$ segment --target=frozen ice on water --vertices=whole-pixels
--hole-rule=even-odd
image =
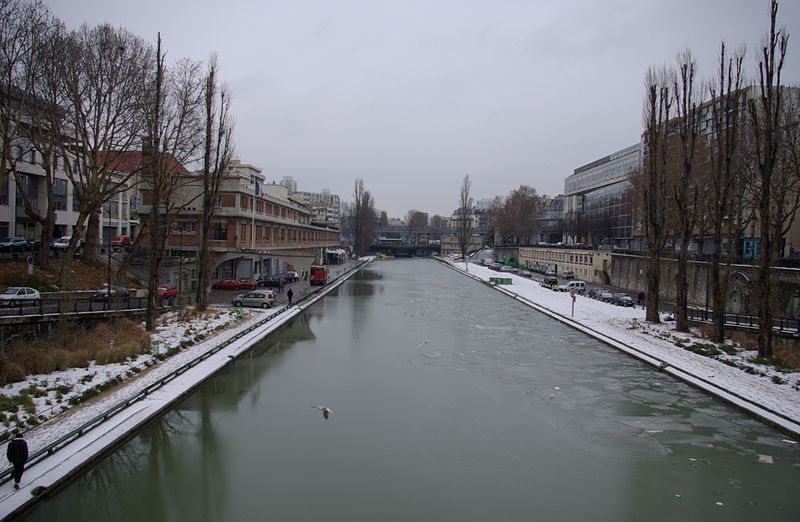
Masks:
[[[797,441],[786,439],[782,439],[782,443],[783,442],[791,444],[797,444]]]
[[[758,458],[758,462],[760,463],[773,464],[773,460],[772,456],[768,455],[759,455]]]
[[[723,506],[724,504],[723,502],[719,501],[718,501],[714,503],[718,506]]]

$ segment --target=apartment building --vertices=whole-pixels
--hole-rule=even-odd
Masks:
[[[313,224],[311,210],[290,198],[288,188],[283,185],[268,183],[260,168],[236,160],[231,162],[221,185],[212,226],[210,241],[214,256],[212,279],[231,277],[251,277],[290,269],[298,259],[322,261],[325,247],[339,247],[339,231]],[[194,262],[199,245],[202,209],[202,180],[198,173],[184,175],[185,181],[177,194],[179,209],[175,223],[167,236],[167,253],[188,270],[184,282],[188,286],[196,279],[197,269]],[[151,195],[143,183],[140,215],[144,220],[150,209]],[[163,279],[175,282],[178,277],[174,262],[167,264],[167,273]]]
[[[41,225],[27,214],[25,208],[25,194],[30,202],[33,210],[40,214],[47,212],[47,180],[42,155],[37,151],[23,143],[17,142],[12,148],[19,180],[19,184],[10,169],[6,180],[0,184],[0,237],[17,236],[33,239],[39,239],[41,232]],[[64,170],[64,161],[70,161],[60,156],[54,156],[52,160],[55,215],[54,238],[70,234],[79,212],[80,201],[75,197],[74,190]]]

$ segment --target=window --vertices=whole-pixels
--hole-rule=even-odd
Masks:
[[[5,181],[0,187],[0,205],[8,205],[9,201],[8,202],[9,192],[8,185],[11,177],[7,177]],[[9,235],[6,233],[0,235],[0,237],[6,237]]]
[[[58,156],[55,154],[53,154],[52,168],[54,172],[58,170],[59,160],[58,161]]]
[[[75,212],[79,212],[81,209],[81,190],[80,186],[76,186],[73,188],[72,209]]]
[[[212,239],[218,241],[227,240],[227,226],[221,223],[214,223],[212,226]]]
[[[65,211],[67,208],[67,181],[63,179],[54,179],[54,200],[55,210],[60,211]]]

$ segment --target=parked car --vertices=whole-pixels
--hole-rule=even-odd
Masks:
[[[257,290],[236,296],[232,301],[233,306],[252,306],[264,308],[269,308],[273,306],[275,302],[275,297],[272,291],[266,290]]]
[[[72,236],[64,236],[55,240],[50,246],[52,250],[57,251],[63,251],[67,249]],[[84,239],[79,239],[76,246],[76,250],[83,248],[84,244]]]
[[[22,251],[27,249],[27,240],[22,237],[5,237],[0,239],[0,251]]]
[[[524,271],[521,271],[519,275],[520,275],[527,278],[532,278],[533,275],[532,272],[531,272],[527,270],[522,270]]]
[[[601,291],[602,290],[595,288],[593,288],[589,290],[587,296],[591,298],[596,299]]]
[[[571,270],[566,270],[562,272],[561,277],[563,279],[574,279],[575,275],[573,271]]]
[[[499,263],[493,263],[488,266],[488,267],[490,270],[497,271],[501,271],[503,265]]]
[[[116,247],[131,248],[132,242],[130,236],[126,235],[118,235],[113,238],[112,243],[112,247]]]
[[[556,287],[558,284],[558,278],[554,276],[545,276],[545,277],[542,281],[542,286],[552,288]]]
[[[614,299],[614,295],[610,292],[606,291],[600,291],[597,296],[597,300],[598,299],[604,302],[610,302]]]
[[[278,287],[286,283],[285,279],[281,275],[275,274],[276,275],[264,276],[259,277],[257,281],[257,285],[263,287]]]
[[[248,278],[244,278],[240,279],[236,278],[228,278],[220,281],[217,281],[212,284],[212,288],[217,289],[229,289],[238,290],[242,288],[254,288],[258,285],[256,282]]]
[[[505,265],[501,267],[500,271],[502,272],[515,273],[515,274],[519,272],[519,269],[515,267]]]
[[[282,272],[275,275],[277,275],[281,276],[285,279],[283,280],[289,282],[294,282],[299,280],[299,276],[297,272],[293,271],[285,271],[287,272]]]
[[[631,307],[635,306],[635,302],[633,298],[625,294],[616,294],[612,302],[617,305],[627,307]]]
[[[177,296],[178,292],[177,286],[173,284],[162,284],[157,289],[157,297],[160,299],[164,299],[171,298]]]
[[[0,305],[7,306],[16,306],[24,304],[38,304],[41,298],[40,293],[35,289],[27,287],[10,287],[0,292]]]
[[[544,273],[546,277],[556,277],[556,276],[555,272],[551,270],[548,270],[544,272]]]
[[[92,297],[93,300],[106,300],[110,298],[113,299],[118,299],[127,298],[130,296],[130,292],[128,288],[117,286],[113,286],[107,287],[97,291]]]
[[[559,291],[569,292],[574,289],[576,293],[581,294],[585,292],[586,287],[585,282],[581,281],[571,281],[567,283],[559,286]]]

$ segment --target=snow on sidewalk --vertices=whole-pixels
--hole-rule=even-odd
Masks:
[[[584,328],[590,335],[599,334],[617,341],[642,358],[649,357],[663,363],[669,371],[679,377],[714,393],[713,387],[727,393],[715,394],[795,433],[800,435],[800,372],[785,370],[753,361],[758,353],[729,345],[724,347],[733,354],[722,352],[714,358],[698,354],[676,345],[677,343],[697,349],[716,349],[715,345],[699,337],[695,329],[691,334],[675,333],[674,324],[651,324],[646,322],[643,309],[622,307],[581,296],[576,296],[574,317],[571,317],[571,295],[567,292],[557,292],[541,286],[537,281],[509,273],[499,273],[482,266],[469,263],[468,274],[485,282],[491,277],[506,277],[511,279],[513,285],[499,285],[497,289],[529,301],[553,313],[565,322],[571,321]],[[447,262],[454,268],[464,273],[464,262]],[[761,406],[776,416],[767,415],[752,406]],[[790,422],[779,422],[782,416]]]

